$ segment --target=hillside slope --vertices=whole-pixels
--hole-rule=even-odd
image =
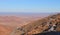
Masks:
[[[2,25],[0,23],[0,35],[9,35],[13,28],[8,26]]]
[[[20,28],[18,28],[15,30],[15,34],[22,35],[22,34],[26,35],[30,35],[34,34],[43,33],[45,30],[49,28],[49,24],[51,23],[52,25],[57,24],[56,27],[56,31],[60,31],[60,12],[59,14],[51,15],[42,19],[40,19],[36,21],[30,22],[29,24],[25,25]],[[19,32],[21,33],[18,33]],[[24,33],[23,34],[23,32],[24,32]]]
[[[57,24],[56,29],[56,31],[60,31],[60,14],[56,14],[56,15],[49,16],[41,20],[42,23],[40,25],[39,23],[41,21],[39,20],[37,21],[39,21],[37,24],[39,24],[39,26],[36,27],[29,32],[27,33],[31,35],[34,34],[43,33],[43,31],[49,28],[48,23]]]
[[[27,16],[28,17],[24,16],[14,16],[10,15],[12,16],[7,15],[9,16],[4,16],[0,15],[0,35],[10,35],[13,30],[17,27],[19,27],[27,24],[32,21],[39,19],[41,18],[39,17],[43,18],[40,16],[34,16],[36,17],[32,16],[34,17],[30,16],[29,17]]]

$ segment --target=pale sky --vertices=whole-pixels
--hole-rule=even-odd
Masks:
[[[45,12],[43,13],[49,12],[47,13],[52,12],[60,12],[60,0],[0,0],[0,12],[27,12],[40,13],[38,12],[42,13]]]

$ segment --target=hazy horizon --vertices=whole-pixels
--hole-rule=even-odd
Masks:
[[[57,14],[59,12],[55,12],[47,13],[49,12],[45,13],[40,13],[36,12],[38,13],[30,12],[25,13],[27,12],[0,12],[0,15],[38,15],[47,14],[47,15],[51,14],[49,15],[53,14]]]

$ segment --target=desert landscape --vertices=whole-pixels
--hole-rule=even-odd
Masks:
[[[48,16],[48,15],[46,15],[44,16],[44,15],[41,15],[41,16],[29,16],[28,18],[27,16],[21,16],[21,17],[17,17],[17,16],[0,16],[0,35],[21,35],[22,32],[21,32],[22,30],[21,31],[17,29],[21,27],[21,29],[24,29],[24,32],[25,34],[24,35],[27,35],[28,34],[28,35],[33,35],[34,34],[42,33],[44,30],[48,29],[50,27],[47,25],[49,23],[51,17],[52,19],[51,21],[53,25],[54,23],[57,23],[59,25],[59,22],[60,22],[59,18],[60,19],[60,13],[59,14],[50,15]],[[56,28],[56,31],[60,31],[60,26],[59,26]],[[13,31],[15,31],[15,33]],[[14,34],[11,33],[14,33]],[[17,28],[17,27],[19,27]],[[16,34],[16,33],[18,33]],[[44,23],[44,24],[43,23]],[[15,29],[16,29],[16,30]],[[19,32],[18,32],[19,31]]]
[[[0,35],[60,35],[60,0],[0,0]]]
[[[44,16],[45,15],[40,16],[36,15],[30,16],[21,16],[23,15],[19,16],[13,16],[15,15],[11,16],[10,14],[10,16],[6,15],[2,16],[1,14],[0,17],[0,35],[6,35],[10,35],[11,33],[15,28],[23,26],[29,23],[40,19],[47,16],[48,15]],[[4,33],[5,34],[3,34],[3,33]]]
[[[59,24],[60,26],[60,19],[59,21],[60,17],[60,12],[59,14],[51,15],[47,17],[39,19],[40,20],[36,20],[27,24],[22,26],[22,27],[17,28],[14,30],[15,32],[16,33],[12,32],[15,33],[11,35],[31,35],[40,33],[44,33],[45,31],[49,32],[49,30],[50,24],[55,26],[56,24],[56,27],[52,30],[53,32],[55,28],[56,33],[58,31],[60,31],[59,27],[60,28]],[[53,27],[52,25],[51,29]],[[51,30],[50,29],[50,31],[51,31]],[[19,32],[20,32],[20,33],[19,34]]]

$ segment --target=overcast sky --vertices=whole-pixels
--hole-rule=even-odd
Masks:
[[[27,12],[40,13],[38,12],[43,13],[47,13],[56,12],[60,12],[60,0],[0,0],[0,12],[23,12],[27,13]]]

